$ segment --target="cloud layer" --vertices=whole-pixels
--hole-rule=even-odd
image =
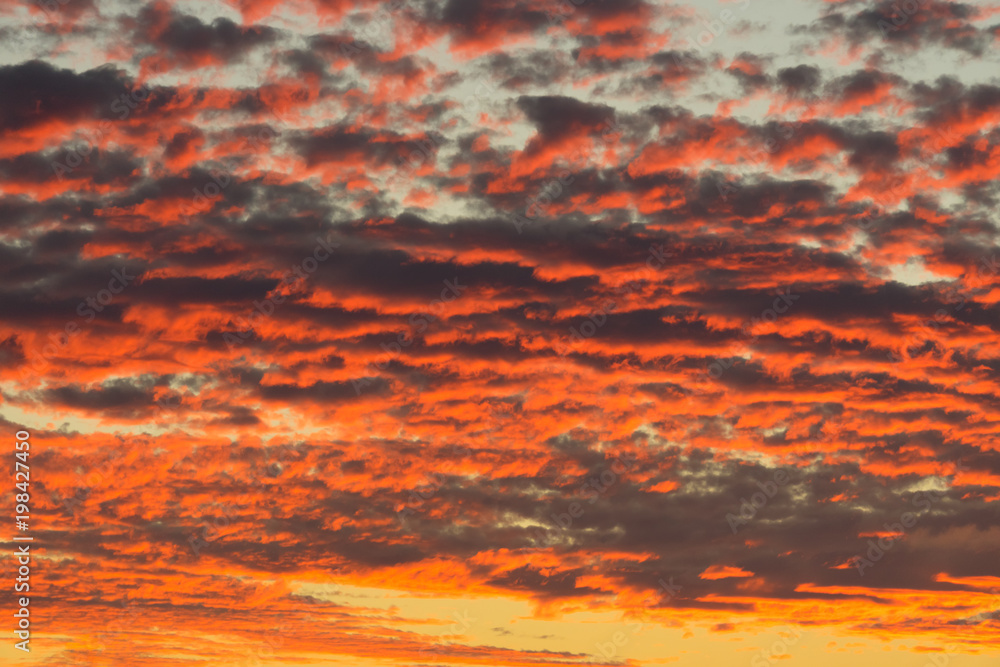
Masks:
[[[410,3],[251,0],[128,4],[71,0],[0,8],[0,29],[11,41],[0,67],[0,423],[32,431],[35,528],[45,566],[37,590],[38,664],[247,664],[247,653],[272,664],[701,665],[720,644],[725,664],[747,663],[793,626],[813,634],[786,652],[806,664],[872,640],[857,663],[882,657],[880,641],[905,654],[949,651],[985,666],[1000,648],[999,310],[1000,82],[996,76],[1000,7],[982,3],[736,2],[713,6],[596,0]],[[638,617],[677,641],[643,647],[627,628]],[[446,598],[475,623],[433,605]]]

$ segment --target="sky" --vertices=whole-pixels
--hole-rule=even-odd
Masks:
[[[403,667],[474,666],[995,667],[1000,657],[1000,77],[1000,5],[992,2],[785,0],[672,3],[649,0],[199,0],[11,0],[0,4],[0,425],[12,474],[15,433],[30,432],[31,652],[15,649],[13,522],[2,537],[4,663],[32,665]],[[4,493],[5,516],[15,516],[15,491]]]

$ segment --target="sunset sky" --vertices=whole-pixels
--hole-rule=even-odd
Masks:
[[[1,663],[54,666],[561,667],[997,667],[1000,649],[1000,2],[809,0],[661,2],[656,0],[8,0],[0,5],[0,418],[5,466],[13,471],[15,432],[31,431],[31,653],[14,649],[13,473],[5,483]]]

